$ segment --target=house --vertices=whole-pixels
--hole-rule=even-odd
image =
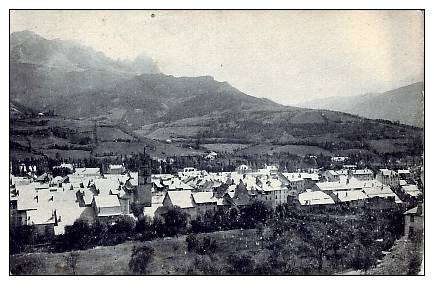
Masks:
[[[167,191],[164,198],[163,203],[163,207],[170,208],[176,206],[178,207],[190,217],[190,219],[195,219],[197,215],[196,204],[192,196],[191,191],[187,190],[180,190],[176,191]]]
[[[372,170],[368,169],[360,169],[356,170],[350,170],[350,175],[355,178],[361,181],[371,180],[374,178],[374,174]]]
[[[110,164],[108,170],[108,174],[123,174],[125,171],[125,169],[123,165],[122,164],[116,165],[114,165]]]
[[[261,188],[262,190],[261,194],[258,194],[258,198],[267,203],[274,209],[278,206],[287,203],[288,193],[289,192],[287,187],[283,185],[282,184],[278,179],[271,179],[262,184]]]
[[[422,195],[422,192],[418,189],[417,185],[405,185],[401,187],[404,193],[411,197],[417,198],[418,197]]]
[[[144,207],[143,209],[143,213],[145,216],[149,216],[150,218],[154,218],[155,215],[158,215],[158,210],[161,208],[163,208],[163,204],[165,197],[165,192],[154,192],[153,194],[152,192],[152,197],[151,206],[149,207]]]
[[[424,231],[424,205],[423,203],[409,210],[404,213],[405,223],[404,233],[406,237],[412,237],[415,233],[419,232],[423,233]]]
[[[335,157],[331,157],[331,161],[334,162],[341,163],[347,160],[348,158],[349,157],[337,156],[333,156]]]
[[[401,169],[403,170],[398,170],[397,172],[400,180],[408,180],[410,178],[411,174],[409,170],[407,169]]]
[[[214,212],[217,210],[217,198],[215,197],[214,196],[213,192],[198,192],[192,194],[194,202],[195,202],[197,211],[197,215],[204,215],[208,210]]]
[[[325,193],[321,191],[312,191],[310,192],[306,192],[299,194],[298,199],[299,202],[301,206],[318,206],[331,205],[335,204],[334,200],[328,195]]]
[[[247,165],[243,164],[239,166],[235,169],[236,172],[241,174],[249,172],[251,172],[251,170]]]
[[[110,217],[115,216],[122,215],[122,209],[117,195],[103,194],[99,194],[101,195],[94,196],[93,205],[92,207],[94,208],[96,216],[104,218],[105,217]]]
[[[395,171],[387,169],[379,169],[379,171],[376,176],[376,180],[383,184],[388,186],[395,187],[399,186],[399,175]]]
[[[380,210],[394,208],[398,204],[402,204],[402,202],[397,195],[393,192],[389,186],[382,186],[380,187],[372,187],[364,188],[363,191],[369,198],[367,205],[372,209]]]
[[[34,230],[34,237],[38,240],[45,240],[50,239],[55,235],[64,233],[65,226],[72,225],[76,220],[81,219],[90,221],[94,219],[95,215],[92,208],[81,206],[79,200],[77,203],[77,190],[67,188],[43,187],[39,184],[34,183],[24,186],[17,186],[17,191],[16,198],[17,202],[16,209],[11,213],[15,214],[16,225],[30,225]]]
[[[213,152],[209,153],[209,154],[205,156],[205,159],[209,160],[213,160],[217,157],[217,153]]]
[[[364,181],[360,181],[354,178],[346,178],[345,181],[333,182],[319,182],[315,184],[312,188],[313,191],[322,191],[328,193],[335,191],[361,190],[365,188],[372,187],[380,187],[383,185],[382,184],[375,180]]]
[[[327,170],[321,175],[327,180],[325,181],[331,182],[335,182],[340,181],[340,176],[336,171],[332,170]]]
[[[349,190],[347,191],[334,191],[332,195],[338,203],[343,203],[352,208],[359,208],[364,206],[365,205],[365,201],[368,197],[363,191],[359,190]]]
[[[76,168],[74,174],[74,175],[88,177],[96,177],[101,175],[100,170],[100,168],[92,168],[87,167],[83,168]]]

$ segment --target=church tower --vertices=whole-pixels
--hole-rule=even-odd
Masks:
[[[142,205],[146,207],[151,207],[152,195],[151,190],[152,186],[151,177],[152,170],[151,169],[151,160],[150,156],[146,154],[146,148],[144,147],[143,153],[140,157],[140,163],[138,171],[138,177],[137,198],[137,202]]]

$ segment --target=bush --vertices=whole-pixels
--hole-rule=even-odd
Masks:
[[[193,251],[197,249],[199,245],[199,242],[196,236],[192,234],[189,234],[186,238],[187,248],[188,252]]]
[[[210,256],[206,255],[204,256],[200,256],[196,257],[193,263],[193,266],[188,269],[188,274],[198,274],[197,272],[198,270],[201,274],[210,275],[217,275],[222,273],[222,269],[217,266],[218,265]]]
[[[228,257],[229,270],[228,271],[233,274],[249,275],[254,274],[255,266],[254,260],[253,260],[251,256],[245,254],[243,255],[242,255],[233,254]]]
[[[198,240],[196,236],[192,234],[189,234],[186,238],[187,245],[187,249],[189,252],[194,251],[198,254],[203,255],[215,253],[215,252],[217,248],[216,241],[207,236],[204,237],[202,243]]]
[[[119,234],[123,233],[128,235],[129,234],[134,230],[136,223],[135,219],[130,216],[119,216],[114,219],[114,224],[109,227],[109,232],[112,233]]]
[[[37,273],[39,269],[44,267],[44,263],[42,259],[38,256],[31,255],[27,255],[25,256],[19,257],[13,258],[15,257],[11,257],[10,264],[10,270],[11,274],[16,275],[28,275]]]
[[[148,266],[153,259],[154,255],[154,249],[146,246],[141,246],[139,247],[135,247],[133,248],[131,258],[129,262],[129,267],[132,272],[136,274],[146,274],[148,271]]]

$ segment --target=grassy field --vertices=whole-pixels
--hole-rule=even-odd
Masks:
[[[127,275],[131,274],[128,265],[133,247],[144,244],[155,249],[155,256],[149,267],[149,274],[152,275],[185,275],[196,259],[202,259],[205,257],[189,251],[188,253],[184,236],[170,238],[153,240],[142,243],[141,242],[131,241],[114,246],[101,247],[80,251],[72,251],[79,254],[76,269],[76,274],[81,275]],[[254,230],[233,230],[231,231],[217,232],[206,234],[217,241],[217,248],[216,252],[212,257],[215,265],[223,265],[226,259],[230,254],[237,253],[249,253],[255,255],[255,259],[262,259],[260,251],[260,245],[257,241],[257,236]],[[73,271],[66,266],[66,260],[71,252],[59,253],[47,253],[42,252],[21,255],[11,256],[11,263],[18,263],[29,256],[34,257],[39,257],[42,262],[42,266],[31,274],[38,275],[71,275]],[[204,234],[199,234],[200,239]]]
[[[201,146],[211,151],[218,152],[216,153],[226,152],[231,153],[237,150],[243,149],[249,147],[249,144],[244,144],[226,143],[218,143],[214,144],[202,144]]]
[[[317,154],[330,155],[332,154],[328,151],[319,147],[314,146],[300,145],[282,145],[262,144],[258,144],[241,150],[236,152],[236,154],[241,155],[253,155],[257,154],[260,155],[265,154],[284,153],[288,153],[297,155],[301,156],[305,156],[307,154]]]

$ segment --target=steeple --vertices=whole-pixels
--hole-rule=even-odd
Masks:
[[[151,180],[151,172],[152,174],[151,165],[151,160],[150,156],[146,152],[146,146],[143,149],[143,154],[140,155],[139,159],[138,180],[137,195],[136,202],[142,205],[147,206],[151,206],[152,195],[151,192],[152,185]]]

